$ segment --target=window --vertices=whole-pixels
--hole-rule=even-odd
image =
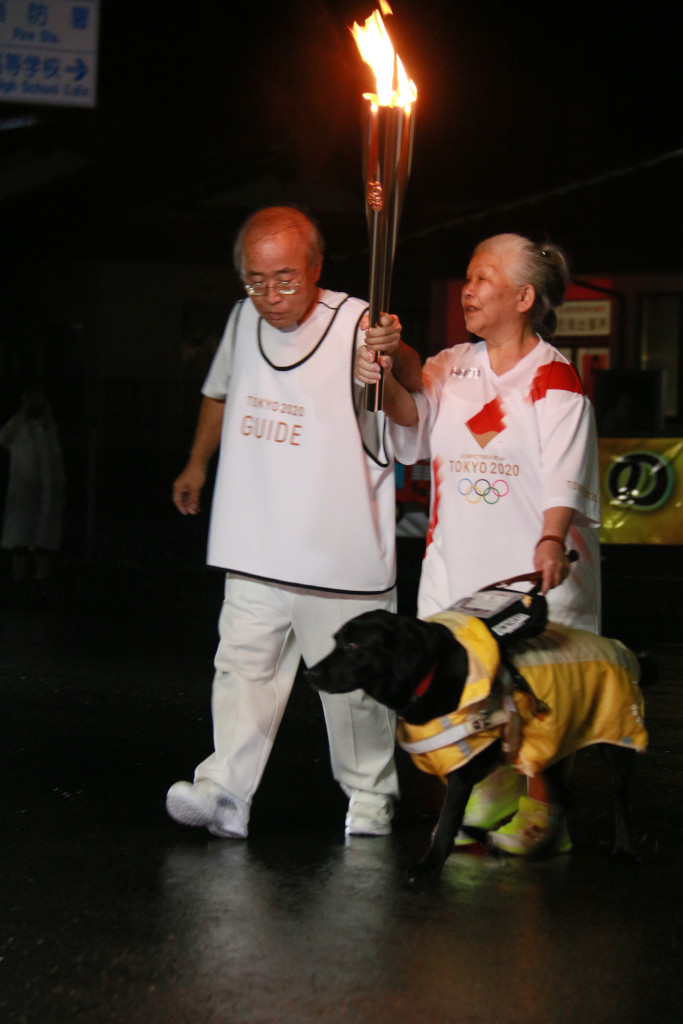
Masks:
[[[683,411],[681,407],[681,359],[680,354],[683,326],[682,308],[683,304],[683,296],[679,294],[645,295],[641,300],[641,369],[663,369],[665,373],[664,385],[665,389],[665,416],[669,419],[678,419]]]

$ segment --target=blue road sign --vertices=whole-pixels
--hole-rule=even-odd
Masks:
[[[97,57],[100,0],[0,0],[0,102],[43,104],[92,107],[96,104]]]

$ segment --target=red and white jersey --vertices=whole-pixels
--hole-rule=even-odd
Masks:
[[[208,562],[233,572],[289,585],[351,593],[380,593],[392,588],[395,581],[395,505],[393,464],[381,443],[375,456],[364,442],[354,405],[353,364],[359,321],[367,305],[343,294],[325,291],[302,327],[282,332],[263,322],[250,300],[237,304],[202,391],[213,398],[224,398],[228,389],[210,527]],[[381,438],[383,431],[375,416],[371,427]]]
[[[424,365],[424,391],[415,397],[420,421],[413,429],[390,425],[398,460],[410,463],[430,456],[432,480],[430,520],[418,602],[421,617],[450,608],[454,602],[495,581],[533,570],[534,549],[541,536],[544,509],[560,506],[575,510],[566,543],[580,554],[567,581],[547,595],[551,620],[598,632],[600,589],[598,532],[599,518],[599,464],[593,412],[572,366],[554,347],[541,340],[511,371],[498,375],[492,371],[485,342],[469,343],[444,350]]]

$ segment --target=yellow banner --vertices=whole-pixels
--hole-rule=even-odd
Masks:
[[[683,544],[683,438],[600,438],[599,443],[602,505],[600,543],[647,544]]]

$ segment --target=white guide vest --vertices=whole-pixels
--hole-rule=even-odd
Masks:
[[[268,359],[259,339],[259,316],[251,302],[243,302],[236,325],[230,389],[225,410],[209,536],[208,562],[228,571],[289,585],[352,593],[380,593],[392,588],[395,581],[395,502],[393,464],[389,459],[376,460],[364,447],[353,402],[353,365],[357,324],[366,307],[361,301],[333,292],[335,308],[325,311],[309,351],[291,366],[274,366]]]

